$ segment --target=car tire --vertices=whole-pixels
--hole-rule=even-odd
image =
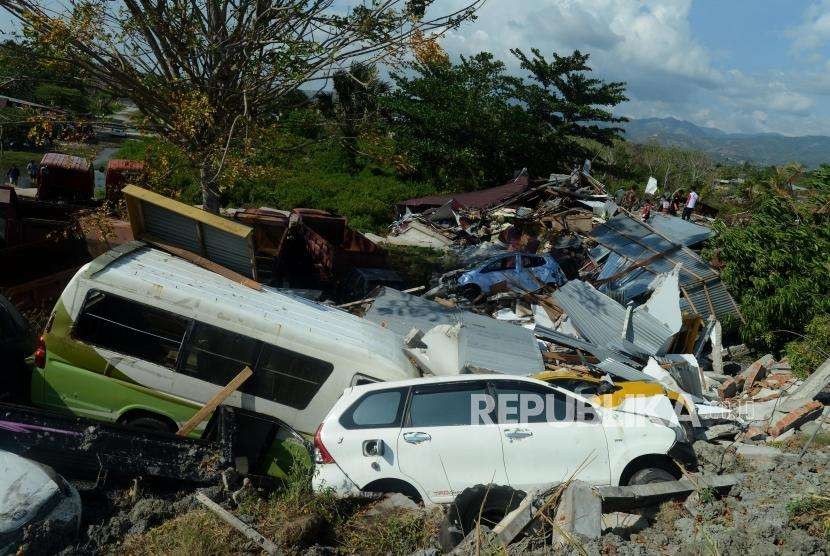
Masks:
[[[628,481],[628,486],[639,485],[670,481],[675,481],[676,477],[671,473],[664,469],[656,467],[649,467],[638,471],[633,474]]]
[[[506,486],[481,484],[463,490],[450,505],[442,521],[439,533],[439,541],[444,552],[451,552],[465,537],[468,533],[474,529],[481,514],[481,524],[492,528],[507,514],[517,508],[527,493]]]
[[[482,294],[482,290],[478,285],[474,284],[466,284],[461,286],[459,290],[462,296],[471,301],[475,300],[477,298]]]
[[[127,428],[148,432],[175,433],[176,431],[172,429],[171,424],[163,418],[149,415],[140,415],[128,418],[122,421],[122,425]]]

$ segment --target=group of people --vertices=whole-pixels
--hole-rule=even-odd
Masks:
[[[670,199],[666,196],[662,196],[659,201],[659,206],[660,212],[675,216],[682,205],[682,219],[689,221],[692,213],[697,205],[699,199],[699,195],[693,187],[684,200],[684,192],[680,190]],[[641,217],[643,221],[649,221],[653,207],[652,200],[647,198],[641,212]]]
[[[13,164],[7,172],[7,182],[15,186],[18,185],[21,172],[17,165]],[[26,167],[28,174],[33,186],[37,176],[37,165],[34,160],[30,160]]]

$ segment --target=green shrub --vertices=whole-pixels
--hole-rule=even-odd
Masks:
[[[805,378],[821,365],[824,360],[830,357],[830,314],[822,314],[813,318],[805,328],[803,338],[786,344],[786,351],[792,368],[795,374],[801,378]]]

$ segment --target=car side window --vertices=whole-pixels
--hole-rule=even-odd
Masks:
[[[404,403],[408,388],[399,388],[398,389],[377,391],[368,393],[363,396],[356,402],[341,416],[340,423],[347,429],[378,428],[391,428],[400,426]]]
[[[504,424],[517,423],[570,422],[574,421],[597,422],[598,418],[591,406],[559,391],[542,386],[518,382],[504,381],[495,381],[496,407],[500,419]]]
[[[90,290],[88,293],[72,331],[73,337],[84,342],[170,368],[175,369],[184,336],[190,321],[184,317],[102,291]]]
[[[184,351],[180,372],[222,386],[226,385],[245,367],[255,368],[261,345],[258,340],[217,327],[196,321]],[[239,390],[257,395],[252,390],[257,381],[256,376],[251,376],[240,386]]]
[[[484,273],[488,272],[510,270],[515,269],[516,263],[516,259],[515,255],[510,255],[495,260],[488,264],[480,271]]]
[[[477,409],[486,408],[486,400],[489,396],[486,383],[482,381],[471,382],[453,383],[432,386],[414,387],[412,393],[407,420],[407,426],[415,427],[460,426],[475,424],[483,424],[481,419],[475,418]]]

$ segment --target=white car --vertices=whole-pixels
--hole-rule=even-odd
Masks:
[[[507,485],[519,490],[547,487],[573,477],[598,485],[622,485],[674,480],[683,473],[677,462],[690,469],[696,466],[694,453],[681,426],[656,417],[633,414],[590,405],[585,398],[535,379],[503,375],[462,375],[378,383],[347,388],[315,433],[315,472],[313,483],[315,490],[333,489],[338,495],[348,496],[371,492],[399,492],[428,504],[450,503],[463,489],[479,484]]]

